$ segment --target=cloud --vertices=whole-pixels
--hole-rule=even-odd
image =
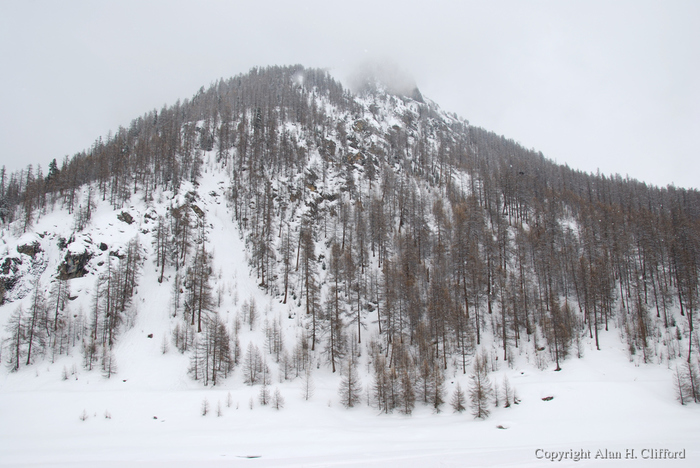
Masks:
[[[420,95],[415,79],[407,71],[403,69],[396,63],[389,59],[365,59],[356,66],[349,74],[345,81],[349,88],[354,92],[360,94],[371,92],[378,90],[384,90],[391,94],[402,96],[415,97]]]
[[[653,183],[697,187],[700,165],[694,136],[700,124],[700,66],[692,58],[700,54],[699,2],[659,2],[651,0],[564,2],[524,2],[517,0],[490,2],[407,1],[400,4],[370,0],[344,2],[263,0],[252,2],[166,0],[105,2],[35,0],[31,2],[0,2],[0,49],[4,73],[0,77],[0,163],[15,171],[29,163],[46,165],[50,160],[88,148],[94,140],[148,111],[187,97],[218,79],[245,73],[253,66],[301,64],[305,67],[326,67],[351,90],[379,84],[395,94],[412,96],[418,84],[425,97],[475,124],[542,151],[546,156],[581,170],[626,174]]]

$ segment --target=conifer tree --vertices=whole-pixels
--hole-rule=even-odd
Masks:
[[[502,383],[502,393],[504,400],[504,407],[509,408],[511,404],[515,403],[515,395],[514,390],[511,385],[507,376],[504,375]]]
[[[271,401],[271,394],[267,384],[263,380],[263,383],[260,389],[259,396],[259,402],[261,406],[265,406],[269,404]]]
[[[258,347],[252,342],[250,342],[247,349],[243,364],[243,371],[244,383],[251,386],[260,382],[264,364],[263,359]]]
[[[466,396],[458,381],[450,403],[454,411],[460,413],[466,410],[465,403],[466,405]]]
[[[313,379],[311,367],[307,366],[302,375],[302,397],[307,401],[312,398],[315,392],[315,384]]]
[[[187,278],[188,292],[186,306],[188,312],[191,325],[196,327],[198,333],[202,331],[203,324],[206,319],[206,314],[214,310],[214,302],[212,294],[212,289],[209,281],[211,273],[210,260],[210,256],[206,249],[206,245],[203,241],[200,247],[197,248],[192,266],[188,269]]]
[[[103,345],[101,348],[101,363],[102,375],[106,378],[111,378],[111,376],[117,372],[117,368],[116,363],[112,349],[107,345]]]
[[[433,374],[430,385],[430,390],[428,394],[428,403],[433,407],[433,411],[437,413],[441,412],[441,408],[444,403],[444,373],[439,363],[435,363],[433,367]]]
[[[70,287],[68,281],[64,279],[58,278],[52,284],[48,298],[48,310],[52,317],[48,317],[51,321],[49,328],[56,334],[65,322],[65,314],[70,294]]]
[[[471,412],[474,417],[480,419],[486,419],[490,414],[489,403],[492,396],[492,385],[488,375],[488,365],[486,355],[482,354],[483,355],[475,357],[472,374],[470,376],[471,384],[469,390]]]
[[[347,408],[353,407],[361,401],[362,393],[362,384],[359,377],[354,359],[349,359],[347,363],[343,368],[341,381],[339,389],[339,393],[341,400],[341,404]]]
[[[169,257],[170,245],[170,237],[169,225],[164,216],[160,215],[159,214],[153,234],[153,245],[156,256],[154,260],[160,271],[159,275],[158,282],[162,284],[166,264]]]
[[[30,364],[36,354],[40,354],[44,352],[48,335],[47,328],[48,330],[46,302],[43,291],[41,291],[38,279],[35,283],[30,307],[25,317],[24,330],[27,348],[26,351],[26,365]]]
[[[401,413],[408,415],[412,414],[413,408],[414,410],[416,400],[414,388],[414,374],[409,366],[403,366],[399,371],[399,393],[400,409]]]
[[[272,406],[277,410],[279,410],[283,408],[285,403],[284,397],[283,397],[279,388],[275,388],[274,395],[273,393],[272,400]]]
[[[25,323],[24,312],[21,304],[11,315],[6,325],[5,330],[9,335],[5,340],[9,354],[9,359],[7,359],[7,365],[10,371],[14,372],[18,371],[26,353],[25,344]]]
[[[316,276],[316,262],[315,245],[310,226],[302,226],[300,238],[302,256],[303,280],[306,308],[306,313],[311,319],[311,350],[314,351],[317,342],[318,318],[318,314],[320,307],[318,303],[319,289]]]
[[[688,380],[688,376],[686,372],[676,364],[673,376],[673,381],[677,399],[681,405],[685,405],[690,400],[692,391],[689,384]]]
[[[333,372],[336,372],[336,366],[344,356],[346,351],[346,337],[344,331],[344,325],[341,310],[340,294],[338,289],[334,283],[329,288],[325,304],[325,308],[323,316],[325,326],[323,330],[326,344],[324,350],[325,354]]]
[[[373,358],[374,377],[372,389],[375,403],[380,411],[387,414],[393,411],[394,406],[392,397],[393,391],[391,380],[386,365],[383,355],[379,354]]]

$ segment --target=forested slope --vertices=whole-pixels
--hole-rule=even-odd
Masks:
[[[634,362],[655,363],[683,362],[681,396],[698,401],[696,320],[700,258],[700,194],[694,190],[652,187],[634,180],[587,174],[553,163],[541,154],[448,114],[415,91],[409,96],[389,94],[381,83],[371,83],[359,94],[350,93],[323,71],[296,66],[261,68],[202,89],[191,99],[149,113],[59,165],[2,175],[0,218],[10,236],[30,235],[38,220],[60,209],[72,214],[72,236],[55,240],[64,260],[56,269],[51,284],[30,283],[41,266],[29,240],[22,251],[5,253],[0,274],[4,301],[18,301],[33,294],[29,314],[14,314],[8,322],[3,359],[12,370],[33,360],[31,353],[63,352],[68,345],[61,338],[62,290],[91,260],[103,279],[94,294],[94,312],[80,336],[90,366],[100,348],[111,348],[127,316],[142,264],[154,265],[176,284],[174,314],[181,319],[172,339],[180,350],[191,355],[192,376],[210,385],[227,376],[243,354],[234,341],[237,331],[219,319],[207,222],[197,190],[205,170],[220,171],[228,180],[220,192],[245,239],[251,271],[263,291],[302,313],[304,333],[288,365],[306,367],[308,352],[335,370],[354,368],[364,348],[371,357],[375,404],[385,412],[397,408],[409,414],[417,398],[439,407],[443,371],[450,367],[477,375],[493,360],[511,362],[526,352],[542,367],[562,368],[570,357],[580,355],[584,337],[599,343],[600,331],[617,329]],[[97,265],[97,252],[75,247],[89,227],[95,200],[109,203],[118,214],[136,200],[151,208],[147,248],[132,242]],[[352,406],[352,371],[344,371],[348,405]],[[274,345],[274,325],[269,324],[270,354],[283,355]],[[249,304],[240,317],[252,320]],[[46,307],[40,296],[52,290]]]

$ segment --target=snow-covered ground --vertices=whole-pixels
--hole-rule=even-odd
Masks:
[[[132,366],[120,355],[123,369],[116,378],[106,380],[97,373],[80,372],[78,379],[61,380],[61,363],[30,367],[15,375],[2,374],[0,405],[0,466],[169,466],[249,466],[256,467],[367,466],[437,467],[452,466],[547,466],[552,452],[585,451],[592,459],[564,459],[555,466],[696,466],[700,457],[700,407],[682,407],[673,400],[670,372],[662,366],[633,367],[620,350],[588,351],[584,359],[570,359],[561,372],[541,371],[525,366],[521,369],[504,369],[491,375],[492,380],[507,372],[522,401],[511,408],[495,407],[488,420],[474,420],[468,413],[453,413],[447,404],[440,415],[419,404],[413,415],[379,415],[375,409],[365,406],[347,410],[338,403],[337,380],[322,368],[316,374],[316,392],[308,402],[302,398],[300,381],[279,385],[286,402],[282,410],[258,406],[258,387],[245,387],[237,374],[219,387],[203,388],[187,378],[178,352],[161,355],[156,341],[142,336],[141,340],[151,351]],[[673,460],[642,459],[650,449],[684,451],[685,459]],[[599,451],[625,457],[632,449],[636,460],[594,459]],[[460,375],[447,380],[448,395],[458,379],[465,386],[468,379]],[[202,417],[203,400],[209,401],[210,413]],[[618,339],[609,333],[609,342]]]
[[[280,411],[258,403],[259,386],[245,386],[239,370],[215,387],[204,387],[187,376],[188,359],[171,345],[165,354],[162,347],[177,319],[171,318],[171,280],[158,284],[156,267],[147,259],[135,300],[139,310],[132,327],[123,332],[115,349],[118,373],[108,380],[97,370],[83,370],[79,348],[51,363],[49,357],[16,373],[0,370],[0,466],[113,467],[207,467],[230,466],[271,467],[461,467],[618,466],[673,467],[700,466],[700,405],[682,406],[675,401],[671,371],[666,364],[634,365],[614,329],[601,335],[601,352],[590,341],[583,344],[583,358],[570,357],[562,365],[563,371],[539,370],[524,351],[512,369],[503,363],[489,377],[499,384],[506,374],[522,402],[507,408],[497,406],[487,420],[475,420],[468,412],[455,414],[447,403],[439,414],[419,403],[412,415],[382,414],[367,404],[345,410],[338,395],[339,377],[323,364],[313,372],[315,391],[308,401],[303,398],[301,378],[281,383],[274,364],[272,391],[279,389],[286,403]],[[225,296],[219,312],[229,325],[244,300],[254,298],[261,316],[253,332],[244,327],[240,337],[243,352],[251,340],[263,348],[262,327],[265,319],[283,318],[287,346],[291,348],[300,319],[296,308],[266,296],[249,275],[244,246],[232,221],[223,196],[224,177],[209,171],[200,184],[198,206],[207,213],[210,244],[214,253],[215,290],[221,286]],[[93,243],[123,244],[137,234],[145,248],[150,249],[149,226],[142,224],[147,207],[137,202],[127,210],[139,221],[133,225],[119,224],[113,211],[100,204],[92,222]],[[72,291],[87,308],[94,275],[72,281]],[[465,390],[469,388],[469,376],[451,369],[444,386],[448,403],[458,381]],[[50,214],[38,222],[37,232],[63,229],[70,235],[71,227]],[[48,251],[43,281],[55,271],[58,252]],[[16,303],[0,308],[0,326],[6,322]],[[372,384],[366,364],[360,373],[365,389]],[[680,451],[684,458],[671,460],[647,458],[668,455]],[[205,400],[210,408],[207,416],[201,414]]]

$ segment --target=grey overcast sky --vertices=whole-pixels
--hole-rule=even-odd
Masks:
[[[89,147],[98,138],[152,109],[192,96],[199,88],[259,66],[297,64],[325,68],[342,81],[364,60],[389,61],[413,76],[422,93],[444,109],[544,153],[546,157],[585,171],[628,176],[653,184],[700,188],[700,1],[591,0],[579,1],[378,1],[217,1],[213,0],[21,1],[0,0],[0,163],[14,171],[31,163],[43,165]]]

